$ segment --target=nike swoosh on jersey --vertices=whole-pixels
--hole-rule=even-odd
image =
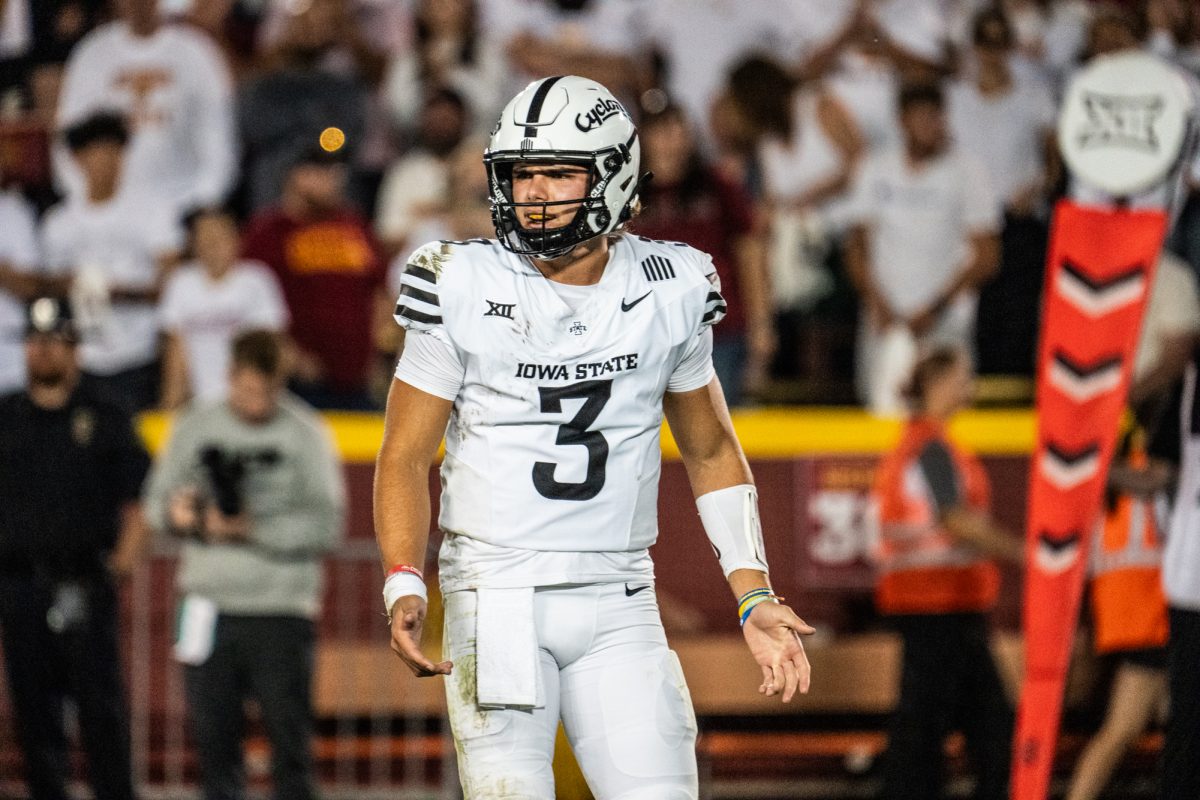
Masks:
[[[650,586],[646,585],[635,587],[631,589],[628,584],[625,584],[625,596],[632,596],[642,591],[650,588]]]
[[[649,296],[653,292],[651,291],[627,304],[622,298],[621,307],[622,312],[628,312],[638,304]]]

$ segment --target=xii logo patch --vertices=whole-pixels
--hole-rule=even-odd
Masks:
[[[1076,135],[1081,150],[1096,147],[1120,147],[1156,154],[1160,146],[1156,125],[1165,110],[1165,101],[1158,95],[1134,96],[1088,92],[1082,97],[1089,125]]]
[[[483,314],[484,317],[493,316],[513,319],[513,314],[515,307],[515,303],[508,304],[495,302],[490,300],[485,300],[489,308]]]

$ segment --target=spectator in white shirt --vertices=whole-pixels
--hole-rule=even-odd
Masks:
[[[636,5],[632,0],[491,0],[482,6],[485,31],[504,47],[515,89],[536,78],[559,74],[575,74],[591,78],[605,85],[616,95],[628,97],[637,83],[637,39],[634,34],[632,13]]]
[[[25,320],[25,303],[45,291],[37,273],[40,260],[34,211],[28,202],[15,191],[0,192],[0,395],[25,388],[25,359],[23,347]]]
[[[711,148],[710,111],[722,93],[728,75],[736,64],[755,53],[783,61],[793,61],[804,55],[800,44],[798,10],[776,0],[657,0],[640,4],[629,24],[630,35],[639,41],[644,54],[661,65],[658,81],[673,101],[684,109],[688,118],[697,122],[704,147]]]
[[[239,259],[240,235],[235,218],[225,209],[211,208],[196,212],[187,220],[192,260],[171,273],[164,288],[160,308],[161,323],[166,337],[163,362],[162,407],[175,410],[189,400],[202,403],[224,399],[228,390],[229,360],[232,341],[238,334],[251,329],[286,331],[289,316],[276,275],[261,263]]]
[[[150,407],[156,403],[159,374],[157,300],[166,275],[176,259],[181,237],[173,204],[142,189],[136,191],[121,180],[128,131],[122,117],[102,112],[80,122],[65,131],[65,141],[84,180],[84,191],[52,208],[43,220],[42,241],[45,264],[52,273],[71,276],[77,317],[84,329],[79,356],[86,380],[131,410]]]
[[[233,115],[231,78],[222,56],[208,37],[186,26],[161,22],[155,0],[118,0],[119,19],[96,29],[81,41],[68,62],[58,110],[59,126],[65,128],[100,110],[118,110],[126,116],[132,129],[123,181],[136,190],[151,188],[181,209],[221,202],[233,185],[238,154]],[[82,192],[84,181],[67,153],[60,150],[55,154],[58,177],[70,194]]]
[[[903,360],[911,360],[919,347],[947,343],[970,349],[973,343],[977,288],[993,275],[999,263],[1000,214],[984,168],[970,156],[950,146],[943,94],[937,85],[924,84],[903,88],[898,101],[905,146],[869,159],[859,174],[849,214],[854,223],[846,238],[846,266],[862,300],[858,369],[860,391],[875,409],[891,411],[901,408],[897,394],[901,380],[891,378],[909,373],[912,364],[893,363],[887,352],[906,353]],[[908,348],[892,345],[907,340]]]
[[[425,103],[431,94],[441,89],[452,89],[466,101],[475,133],[487,135],[499,112],[507,70],[507,63],[495,36],[484,32],[476,0],[419,0],[415,16],[415,42],[412,48],[399,52],[390,63],[384,86],[384,95],[393,125],[406,137],[415,132]]]
[[[1005,210],[1001,267],[995,279],[980,294],[978,351],[980,372],[1032,375],[1039,317],[1030,310],[1038,307],[1048,233],[1046,199],[1049,188],[1057,183],[1058,163],[1054,134],[1057,112],[1049,89],[1035,73],[1017,74],[1013,66],[1015,34],[1005,14],[997,8],[988,8],[976,15],[972,23],[972,54],[970,74],[952,83],[947,96],[951,132],[955,145],[986,166],[996,201]]]
[[[411,250],[417,243],[410,240],[411,231],[428,218],[445,212],[451,159],[470,126],[470,115],[464,99],[458,92],[447,88],[432,92],[424,102],[414,148],[395,162],[384,177],[377,200],[375,222],[376,233],[389,259],[406,249]]]

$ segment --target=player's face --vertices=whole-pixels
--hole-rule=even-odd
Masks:
[[[250,424],[258,424],[268,421],[275,413],[281,388],[281,381],[252,368],[242,366],[234,368],[230,375],[228,402],[235,415]]]
[[[581,199],[585,197],[589,187],[589,171],[584,167],[566,164],[518,164],[513,168],[512,187],[513,201],[517,203],[544,203],[549,204]],[[516,210],[519,224],[524,228],[563,228],[571,222],[582,203],[565,203],[561,205],[531,206],[518,206]]]

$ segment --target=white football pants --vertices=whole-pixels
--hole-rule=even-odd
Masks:
[[[476,701],[475,591],[454,592],[445,597],[445,656],[455,664],[446,681],[449,716],[458,751],[460,775],[466,800],[554,800],[552,757],[560,717],[577,760],[597,800],[697,800],[696,720],[678,657],[667,647],[653,587],[641,581],[630,584],[619,583],[537,588],[533,599],[545,707],[536,709],[480,709]]]

